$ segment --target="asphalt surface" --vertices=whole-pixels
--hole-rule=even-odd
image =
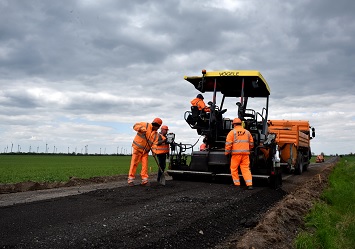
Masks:
[[[255,190],[247,190],[226,184],[205,182],[176,181],[168,180],[165,186],[154,183],[149,187],[136,186],[128,187],[125,182],[111,183],[88,187],[75,187],[64,189],[32,191],[34,193],[17,193],[0,196],[0,248],[213,248],[224,243],[229,237],[241,235],[249,228],[254,227],[265,213],[288,193],[294,190],[303,182],[317,174],[323,168],[318,164],[314,164],[301,176],[288,176],[281,190],[273,190],[255,182]]]

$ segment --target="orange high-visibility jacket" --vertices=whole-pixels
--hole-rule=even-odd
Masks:
[[[207,145],[204,143],[203,142],[200,146],[200,151],[203,151],[207,149]]]
[[[143,153],[143,152],[148,153],[151,148],[154,153],[155,153],[156,146],[158,142],[158,133],[152,129],[152,125],[151,123],[143,122],[139,122],[134,125],[133,128],[137,133],[133,141],[132,146],[135,149]]]
[[[198,98],[193,98],[195,99],[191,100],[191,105],[193,106],[197,106],[199,110],[204,110],[206,112],[210,112],[210,108],[206,106],[205,102],[202,99]]]
[[[235,126],[234,129],[229,132],[226,139],[225,148],[225,154],[227,155],[231,153],[232,155],[243,154],[250,154],[250,148],[251,150],[254,146],[253,142],[254,144],[253,138],[250,132],[242,127],[243,126]]]
[[[170,150],[169,144],[166,143],[165,140],[166,142],[166,137],[160,133],[159,134],[158,143],[156,147],[155,153],[158,154],[168,154],[169,152],[169,148]]]

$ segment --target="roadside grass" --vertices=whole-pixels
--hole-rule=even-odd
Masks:
[[[321,201],[315,204],[311,211],[305,218],[306,228],[298,236],[295,241],[295,247],[298,249],[318,248],[339,249],[355,248],[355,162],[355,156],[346,156],[341,159],[334,169],[329,178],[329,186],[323,193],[321,197]]]
[[[95,156],[91,155],[83,156],[59,155],[0,155],[0,183],[15,183],[28,181],[43,182],[47,182],[68,181],[70,177],[87,178],[101,176],[109,176],[123,174],[128,174],[130,164],[131,156]],[[157,172],[158,168],[152,156],[149,156],[149,168],[150,172]],[[139,164],[136,174],[139,174],[141,168]]]

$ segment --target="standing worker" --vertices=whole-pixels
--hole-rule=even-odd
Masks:
[[[203,100],[204,98],[202,94],[199,94],[190,102],[192,106],[197,106],[198,108],[198,110],[206,112],[210,112],[210,108],[206,106],[205,102]]]
[[[162,174],[163,174],[166,167],[166,161],[167,157],[169,154],[169,150],[170,148],[168,142],[167,144],[167,140],[166,135],[168,131],[168,127],[169,126],[163,125],[160,130],[161,130],[159,134],[158,143],[156,149],[156,154],[158,159],[159,167],[158,172],[157,181],[159,184]]]
[[[239,118],[235,118],[232,123],[234,128],[228,133],[226,140],[225,149],[225,155],[231,155],[231,159],[230,168],[233,180],[234,186],[240,186],[238,170],[239,165],[248,190],[253,190],[252,181],[252,177],[251,172],[249,167],[250,163],[249,154],[250,154],[250,150],[254,147],[254,143],[253,138],[250,132],[242,127],[242,123]]]
[[[149,186],[148,177],[148,154],[151,149],[154,150],[158,142],[159,135],[157,131],[162,124],[162,120],[159,118],[155,118],[152,123],[142,122],[136,123],[133,128],[137,133],[134,139],[132,144],[133,150],[129,172],[128,177],[128,186],[134,186],[135,175],[137,167],[140,162],[142,166],[141,173],[141,185],[145,186]]]

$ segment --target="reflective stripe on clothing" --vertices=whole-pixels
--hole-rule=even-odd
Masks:
[[[142,153],[142,152],[135,149],[134,148],[132,155],[130,167],[128,177],[128,183],[133,182],[133,181],[135,178],[136,171],[139,163],[141,163],[142,166],[141,173],[142,182],[144,178],[144,180],[148,180],[148,153]]]
[[[233,155],[231,159],[231,163],[230,168],[233,181],[235,185],[240,185],[239,179],[238,168],[240,167],[242,174],[244,180],[247,186],[252,186],[252,177],[249,165],[250,164],[249,155],[244,154],[241,154],[237,155]]]
[[[150,151],[150,149],[154,150],[158,141],[158,134],[157,132],[153,130],[153,127],[151,123],[143,122],[139,122],[141,123],[136,123],[133,127],[133,129],[138,132],[137,133],[133,141],[132,146],[135,149],[141,152],[141,153]]]
[[[170,150],[169,144],[165,143],[166,137],[160,133],[157,135],[159,136],[158,141],[158,143],[156,147],[155,152],[157,154],[168,154],[169,152],[169,148]]]
[[[239,186],[240,186],[240,180],[238,179],[233,179],[234,185]]]
[[[237,155],[237,153],[241,154],[241,152],[245,153],[244,152],[250,153],[250,151],[248,150],[231,150],[232,153],[236,153]]]
[[[135,178],[136,177],[128,177],[128,183],[130,183],[134,182]]]
[[[230,154],[234,155],[239,154],[250,154],[250,149],[253,148],[253,144],[254,144],[253,138],[249,131],[245,129],[241,126],[235,126],[228,134],[226,139],[225,148],[225,154]]]

